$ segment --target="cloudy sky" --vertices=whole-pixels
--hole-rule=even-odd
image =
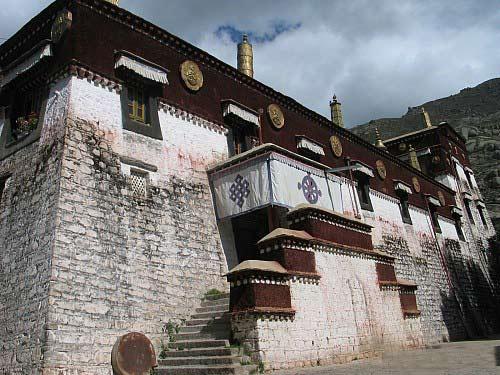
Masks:
[[[500,76],[500,3],[495,0],[442,0],[438,1],[372,0],[272,0],[121,0],[121,6],[164,28],[232,65],[236,66],[236,43],[243,32],[248,33],[254,46],[255,78],[296,99],[308,107],[324,115],[329,116],[328,101],[335,92],[343,105],[346,125],[350,126],[381,117],[398,117],[405,113],[408,106],[416,106],[426,101],[456,93],[462,88],[476,85],[488,79]],[[47,0],[2,0],[0,11],[0,38],[7,38],[32,17],[51,2]]]

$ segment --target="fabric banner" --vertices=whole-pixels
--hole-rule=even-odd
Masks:
[[[269,187],[268,165],[267,161],[262,159],[254,163],[249,163],[240,168],[234,168],[233,173],[222,174],[212,182],[217,213],[219,219],[230,217],[270,204],[271,198]]]
[[[239,164],[229,166],[225,169],[219,170],[210,176],[218,219],[223,219],[232,217],[270,205],[276,205],[291,208],[301,204],[309,204],[341,213],[354,214],[354,202],[358,199],[353,190],[353,186],[337,176],[325,174],[325,171],[311,166],[277,153],[270,153],[251,160],[243,161]]]
[[[272,191],[273,195],[273,202],[290,207],[294,207],[300,204],[314,204],[326,209],[333,210],[330,187],[327,183],[326,175],[318,169],[318,174],[323,174],[323,177],[309,173],[298,168],[295,168],[278,160],[271,160]]]

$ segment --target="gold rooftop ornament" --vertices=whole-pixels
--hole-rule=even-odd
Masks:
[[[181,64],[180,68],[181,76],[185,84],[190,90],[194,91],[198,91],[203,85],[203,75],[201,71],[196,63],[190,60],[186,60]]]
[[[119,6],[120,0],[104,0],[116,6]]]
[[[238,44],[237,59],[237,67],[240,72],[248,76],[253,78],[254,74],[253,65],[253,49],[252,45],[248,41],[248,36],[243,33],[242,42]]]
[[[284,126],[285,122],[283,113],[278,105],[274,104],[270,104],[267,109],[268,115],[272,123],[275,128],[280,129]]]
[[[341,108],[341,104],[337,99],[336,95],[334,93],[332,100],[331,102],[330,100],[331,115],[331,119],[334,124],[340,127],[344,127],[343,117]]]
[[[333,154],[338,158],[342,156],[343,150],[342,144],[340,140],[337,136],[334,135],[330,137],[330,144]]]
[[[378,148],[386,150],[387,148],[383,142],[382,140],[379,132],[378,127],[375,128],[376,136],[376,141],[375,146]]]
[[[418,159],[418,157],[416,151],[410,143],[409,148],[409,153],[410,165],[414,168],[420,171],[421,171],[420,165]]]
[[[428,113],[423,106],[421,110],[422,114],[423,120],[425,127],[426,128],[431,128],[432,126],[432,125],[429,114]]]

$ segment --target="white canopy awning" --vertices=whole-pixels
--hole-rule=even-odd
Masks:
[[[472,196],[469,192],[464,192],[466,191],[462,192],[463,196],[463,199],[468,200],[472,200],[473,197]]]
[[[456,206],[453,206],[451,210],[452,214],[460,216],[463,216],[463,210]]]
[[[259,117],[255,114],[233,103],[228,103],[224,106],[223,115],[225,117],[230,114],[234,115],[238,117],[247,122],[254,124],[259,127],[260,126]]]
[[[354,172],[358,172],[366,175],[372,178],[374,177],[374,175],[373,170],[369,167],[357,161],[352,164],[353,165],[355,166],[355,169],[353,169]]]
[[[318,155],[324,156],[325,154],[323,147],[317,143],[304,137],[300,137],[298,138],[297,147],[299,149],[307,149],[314,153]]]
[[[394,190],[399,190],[404,192],[408,194],[412,194],[412,190],[411,187],[401,182],[396,182],[394,188],[396,189]]]
[[[2,87],[6,85],[20,75],[31,69],[33,67],[43,59],[52,56],[52,50],[50,42],[48,42],[39,48],[33,53],[29,55],[24,59],[23,59],[17,64],[10,68],[3,74],[3,78],[1,84]]]
[[[143,59],[135,56],[129,55],[120,54],[118,59],[115,64],[115,69],[123,66],[124,67],[135,72],[136,73],[147,79],[164,84],[168,84],[167,71],[162,69],[155,64],[154,63],[150,63]]]
[[[440,201],[436,198],[432,196],[428,195],[430,196],[427,196],[427,198],[429,202],[430,203],[435,206],[441,206],[441,205]]]

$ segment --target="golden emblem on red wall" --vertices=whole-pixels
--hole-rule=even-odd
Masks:
[[[419,193],[421,191],[421,187],[419,181],[417,177],[412,177],[412,181],[413,187],[415,191],[415,192]]]
[[[181,64],[180,68],[181,76],[185,84],[190,90],[194,91],[198,91],[203,85],[203,75],[200,69],[196,63],[190,60],[186,60]]]
[[[385,165],[382,160],[377,160],[376,162],[376,166],[379,177],[383,180],[387,177],[387,173]]]
[[[58,43],[66,31],[71,28],[72,20],[72,13],[66,9],[62,9],[57,15],[51,29],[51,39],[53,43]]]
[[[275,128],[279,129],[283,127],[285,123],[285,121],[283,113],[278,105],[274,104],[270,104],[267,109],[268,115],[271,122]]]
[[[342,144],[340,140],[337,136],[334,135],[330,137],[330,144],[333,154],[337,157],[341,157],[343,152],[343,149]]]
[[[439,190],[437,193],[439,202],[440,202],[442,206],[445,206],[446,204],[446,202],[443,192]]]

